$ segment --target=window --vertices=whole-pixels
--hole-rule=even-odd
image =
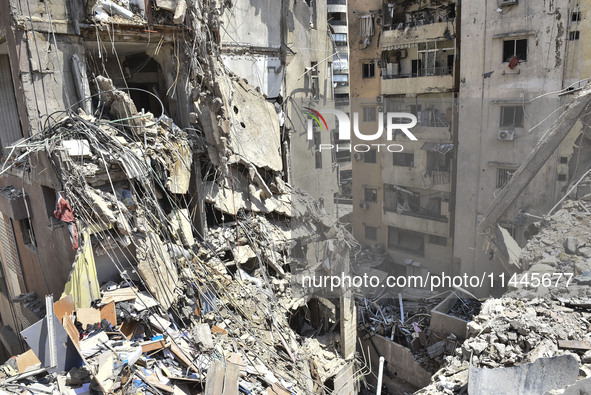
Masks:
[[[347,45],[347,34],[345,33],[334,33],[333,35],[333,39],[336,45],[339,46],[343,46]]]
[[[496,186],[497,188],[501,188],[505,185],[516,170],[517,169],[498,168],[497,171],[497,179]]]
[[[398,197],[398,193],[395,186],[388,184],[384,184],[384,199],[383,203],[384,211],[391,212],[395,212],[397,208]]]
[[[348,86],[348,75],[346,74],[334,74],[333,77],[333,83],[337,86]]]
[[[397,153],[393,153],[393,166],[408,167],[414,167],[414,153],[405,153],[399,152]]]
[[[559,163],[563,164],[567,164],[568,162],[568,157],[561,156],[559,159]]]
[[[393,227],[388,227],[388,249],[398,249],[413,252],[417,255],[422,256],[424,255],[424,234]]]
[[[582,21],[581,20],[581,12],[572,12],[571,17],[571,21],[576,22]]]
[[[375,77],[375,64],[374,62],[370,62],[368,63],[364,63],[362,64],[363,78],[371,78]]]
[[[558,181],[563,182],[567,180],[567,176],[564,174],[558,174]]]
[[[313,140],[315,147],[316,145],[315,158],[315,168],[317,169],[321,169],[322,167],[322,153],[319,148],[319,147],[321,143],[321,132],[317,131],[313,131]]]
[[[377,241],[377,235],[378,229],[377,227],[369,226],[366,225],[365,228],[365,239],[368,240]]]
[[[519,128],[523,127],[524,114],[522,106],[501,106],[501,113],[500,126],[507,128]]]
[[[432,244],[443,246],[447,246],[447,238],[445,237],[433,235],[430,235],[429,238],[429,243]]]
[[[505,40],[503,43],[503,62],[508,62],[515,56],[521,61],[527,61],[527,39],[512,39],[510,40]]]
[[[363,107],[363,121],[366,122],[375,122],[376,120],[376,107]]]
[[[28,247],[32,249],[36,248],[35,236],[34,235],[33,228],[31,227],[31,223],[29,217],[19,221],[19,223],[22,235],[23,243]]]
[[[569,34],[569,40],[571,41],[575,40],[579,40],[580,34],[580,32],[578,31],[571,31]]]
[[[377,163],[377,154],[376,150],[370,150],[366,152],[365,152],[363,157],[365,163]]]
[[[377,203],[377,188],[364,187],[364,201],[370,203]]]
[[[360,36],[361,40],[369,40],[373,36],[374,32],[374,25],[373,16],[371,15],[365,15],[360,17]]]
[[[310,19],[309,23],[311,29],[316,29],[316,0],[305,0],[310,10]]]

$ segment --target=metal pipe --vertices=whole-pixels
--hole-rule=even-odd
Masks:
[[[380,356],[379,361],[379,366],[378,377],[376,395],[381,395],[382,387],[383,374],[383,370],[385,359],[383,356]]]

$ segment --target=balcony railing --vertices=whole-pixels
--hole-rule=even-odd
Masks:
[[[347,21],[345,20],[329,20],[329,24],[335,26],[345,26],[347,25]]]
[[[420,70],[416,73],[400,74],[390,74],[385,71],[381,74],[383,79],[408,78],[412,78],[430,76],[444,76],[453,74],[453,67],[431,67],[433,68],[428,68]]]
[[[433,185],[448,184],[450,181],[450,172],[448,171],[439,171],[432,170],[430,173],[432,179]]]
[[[346,5],[346,0],[327,0],[327,5]]]

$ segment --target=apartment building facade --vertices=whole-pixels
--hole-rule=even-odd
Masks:
[[[460,273],[479,274],[486,270],[504,271],[502,262],[487,242],[487,234],[478,230],[478,224],[499,190],[504,187],[513,173],[562,113],[572,98],[572,93],[581,87],[589,76],[588,51],[580,41],[588,28],[588,6],[576,1],[564,1],[544,3],[511,0],[497,1],[463,2],[461,25],[461,73],[459,111],[459,137],[455,240],[454,254]],[[571,132],[507,211],[497,222],[522,246],[535,231],[530,225],[545,215],[564,194],[569,184],[589,168],[584,151],[585,141],[583,124],[577,123]]]
[[[416,115],[418,124],[412,129],[419,141],[411,142],[402,136],[395,141],[404,146],[403,152],[358,152],[353,158],[354,199],[354,235],[366,245],[382,244],[395,264],[420,267],[433,272],[480,274],[485,270],[504,271],[503,263],[489,241],[488,234],[477,229],[484,213],[496,195],[570,102],[572,95],[586,83],[590,70],[589,54],[583,40],[589,30],[588,5],[575,0],[540,4],[521,0],[483,0],[471,2],[427,2],[360,1],[349,4],[351,98],[353,111],[359,111],[360,128],[375,132],[380,113],[409,112]],[[580,121],[508,211],[497,222],[522,246],[535,231],[530,225],[541,218],[565,192],[566,186],[587,170],[585,123]]]
[[[376,131],[380,123],[386,128],[388,113],[397,112],[411,113],[417,117],[417,125],[412,130],[418,141],[411,141],[403,133],[395,134],[394,141],[387,141],[385,132],[379,142],[382,147],[373,147],[366,152],[353,152],[353,231],[358,240],[367,245],[382,245],[398,268],[412,272],[428,271],[449,271],[452,260],[454,182],[457,120],[456,102],[458,86],[459,44],[459,5],[452,1],[438,2],[437,6],[379,1],[358,1],[349,3],[351,113],[358,112],[359,128],[365,135]],[[402,148],[385,148],[392,143],[399,144]],[[357,146],[359,151],[365,150],[364,146]],[[364,143],[353,139],[353,144]]]

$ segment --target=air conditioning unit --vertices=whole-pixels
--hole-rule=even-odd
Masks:
[[[381,95],[376,97],[376,102],[378,103],[382,103],[383,101],[383,96]]]
[[[353,157],[354,157],[355,160],[362,160],[363,158],[363,154],[361,153],[355,153]]]
[[[518,0],[497,0],[497,5],[500,7],[510,5],[516,5],[518,2]]]
[[[360,208],[364,210],[368,209],[369,207],[368,203],[366,202],[360,202],[359,205]]]
[[[402,59],[407,58],[408,54],[408,53],[406,49],[401,49],[397,51],[396,52],[396,56],[398,59]]]
[[[513,130],[499,130],[498,133],[497,139],[500,140],[506,141],[510,141],[514,140],[515,136],[515,131]]]
[[[379,106],[377,109],[378,112],[381,113],[385,110],[384,109],[383,106]]]

